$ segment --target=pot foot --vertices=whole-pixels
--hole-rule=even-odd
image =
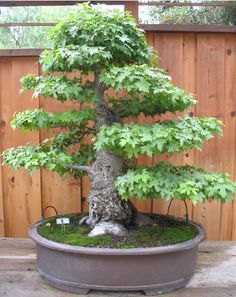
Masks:
[[[83,295],[87,295],[89,293],[90,289],[77,288],[75,293],[82,294]]]
[[[164,292],[159,289],[148,289],[143,291],[146,296],[153,296],[160,295],[164,293],[166,292]]]
[[[88,294],[90,290],[91,289],[77,288],[79,287],[75,288],[76,287],[71,288],[67,287],[69,288],[60,288],[64,291],[66,291],[71,293],[75,293],[83,295],[88,295]]]

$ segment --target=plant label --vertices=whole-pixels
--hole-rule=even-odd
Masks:
[[[68,218],[58,218],[57,220],[56,218],[56,223],[59,224],[64,224],[62,225],[66,224],[70,224],[70,219]]]

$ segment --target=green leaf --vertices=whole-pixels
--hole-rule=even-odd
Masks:
[[[95,119],[95,110],[88,107],[86,107],[80,111],[74,110],[68,110],[62,113],[59,112],[55,113],[47,112],[41,109],[27,110],[23,112],[17,113],[15,114],[14,118],[11,122],[11,127],[15,129],[20,127],[23,131],[43,129],[44,128],[48,130],[52,128],[57,128],[78,129],[85,130],[89,121]]]
[[[87,102],[94,103],[98,100],[94,90],[91,86],[91,82],[88,80],[84,83],[82,83],[82,80],[78,78],[68,79],[65,75],[55,76],[50,75],[44,76],[37,76],[30,74],[25,76],[21,79],[22,91],[26,91],[29,90],[34,89],[33,97],[37,97],[38,95],[42,95],[46,98],[52,97],[60,101],[71,100],[78,101],[76,102],[83,103]]]
[[[136,116],[142,112],[146,115],[150,115],[166,113],[168,111],[173,112],[182,111],[197,103],[196,102],[192,95],[177,87],[172,84],[169,76],[164,73],[161,69],[155,69],[148,65],[128,65],[124,67],[112,67],[109,71],[105,71],[102,73],[101,80],[106,87],[112,87],[117,93],[122,90],[125,90],[128,96],[120,98],[119,100],[113,100],[113,97],[108,99],[114,110],[118,110],[123,109],[121,116],[126,117],[131,115]]]
[[[190,150],[194,148],[196,149],[200,149],[203,142],[210,139],[215,134],[221,135],[222,132],[220,127],[222,123],[218,120],[213,118],[198,118],[186,116],[186,117],[180,120],[171,120],[162,122],[158,122],[154,124],[148,124],[142,125],[130,123],[122,125],[117,123],[111,126],[103,126],[100,130],[95,146],[97,150],[107,149],[119,155],[123,155],[128,156],[128,158],[136,157],[141,154],[145,154],[150,157],[166,152],[170,155],[176,152],[180,152]]]
[[[132,17],[130,13],[123,13],[116,9],[112,10],[106,8],[106,6],[100,5],[93,7],[86,3],[79,6],[76,12],[72,14],[64,21],[59,22],[53,29],[50,37],[53,45],[53,51],[48,51],[43,54],[42,62],[46,70],[55,71],[70,71],[76,68],[86,71],[93,65],[104,68],[109,64],[115,64],[138,63],[138,64],[147,63],[152,54],[144,36],[144,32],[136,26],[136,22]],[[73,48],[71,53],[63,51],[71,47]],[[57,52],[62,49],[62,53]],[[76,46],[77,50],[73,50]]]
[[[77,164],[82,165],[86,165],[91,163],[94,159],[94,151],[92,145],[81,145],[79,149],[75,152],[69,153],[59,147],[49,146],[45,145],[37,146],[30,145],[26,146],[19,146],[17,149],[11,148],[3,152],[3,160],[5,165],[9,165],[15,170],[19,169],[20,167],[24,167],[32,173],[36,170],[40,168],[46,168],[56,172],[62,176],[68,173],[76,177],[77,177],[85,173],[78,170],[73,170],[69,168],[69,165]]]
[[[212,173],[202,169],[190,165],[178,166],[163,162],[159,162],[155,167],[139,167],[129,171],[125,174],[117,178],[116,187],[120,195],[125,199],[128,197],[135,197],[142,200],[149,198],[162,198],[166,200],[169,200],[173,198],[181,200],[190,200],[194,205],[198,202],[203,202],[209,199],[216,199],[223,202],[234,199],[233,196],[236,191],[236,183],[232,181],[223,173]]]

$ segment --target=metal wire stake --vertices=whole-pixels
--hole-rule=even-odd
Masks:
[[[186,221],[185,221],[188,226],[189,222],[189,215],[188,208],[187,204],[185,200],[183,200],[184,204],[185,204],[186,214],[185,215]],[[167,213],[168,216],[169,214],[170,208],[172,203],[174,199],[175,198],[172,198],[168,206]]]
[[[42,208],[42,215],[41,224],[43,225],[45,222],[46,221],[45,216],[45,211],[49,208],[55,209],[54,210],[56,214],[57,217],[58,215],[58,213],[55,207],[50,205],[44,208]]]

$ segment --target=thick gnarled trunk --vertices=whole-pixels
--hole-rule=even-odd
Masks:
[[[89,216],[87,223],[94,228],[92,235],[98,235],[96,230],[99,229],[99,234],[112,233],[116,235],[124,235],[125,231],[124,226],[128,226],[133,220],[135,213],[135,209],[129,201],[125,201],[120,198],[115,187],[115,181],[118,176],[122,174],[123,162],[121,158],[104,150],[98,153],[97,157],[92,169],[89,174],[91,186],[91,190],[89,196]],[[112,230],[114,226],[116,231]],[[96,229],[96,225],[98,225],[97,229]]]
[[[97,154],[95,162],[89,172],[91,190],[89,194],[89,216],[86,223],[94,229],[90,232],[90,236],[94,236],[104,234],[125,235],[126,231],[125,226],[129,225],[133,219],[135,214],[135,209],[132,204],[121,199],[115,187],[115,179],[122,174],[123,164],[123,160],[114,154],[105,150],[102,150]],[[117,116],[109,110],[104,99],[104,89],[99,79],[99,72],[96,68],[94,71],[94,88],[98,98],[98,102],[95,105],[96,115],[95,130],[98,132],[102,125],[111,125],[118,121]]]

